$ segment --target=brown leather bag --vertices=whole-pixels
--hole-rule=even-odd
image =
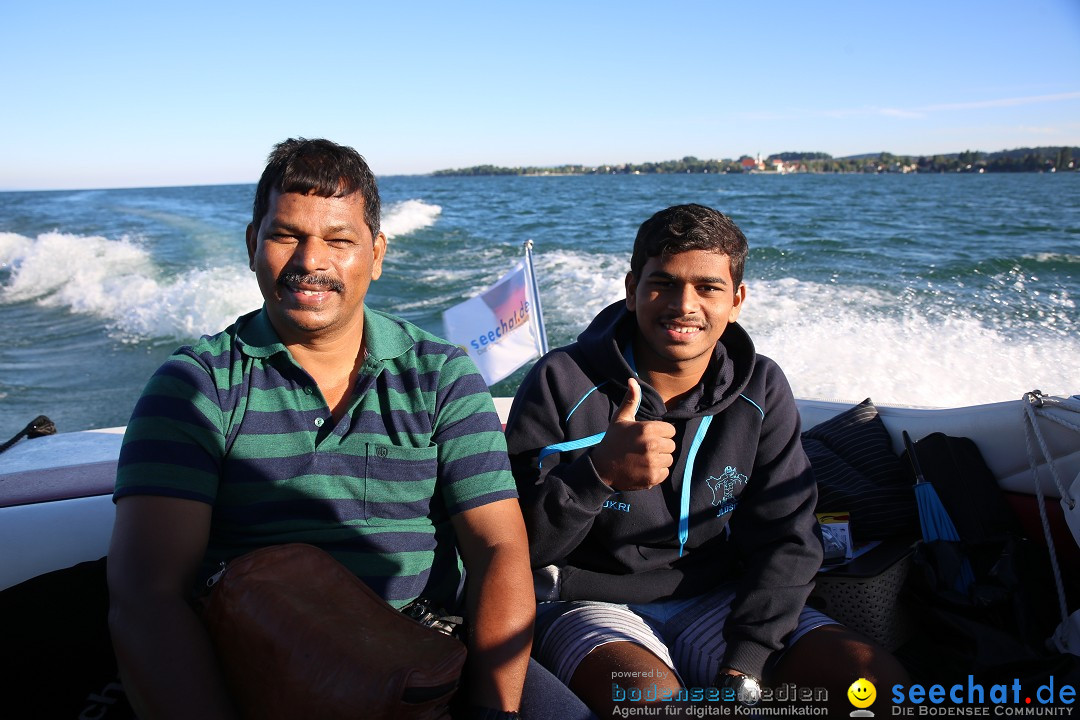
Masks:
[[[229,563],[214,585],[202,615],[211,636],[232,697],[243,717],[262,720],[308,718],[447,718],[448,705],[459,683],[467,651],[464,644],[395,610],[329,554],[308,544],[270,546],[247,554]]]

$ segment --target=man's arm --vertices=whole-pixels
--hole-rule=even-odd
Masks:
[[[466,353],[454,348],[441,368],[431,442],[438,448],[439,486],[453,526],[456,544],[466,569],[466,619],[469,631],[469,703],[491,709],[513,711],[519,708],[531,644],[535,607],[528,557],[528,543],[507,456],[505,438],[487,385]]]
[[[506,427],[506,437],[511,467],[519,494],[528,534],[531,565],[537,568],[560,563],[587,535],[603,505],[614,493],[598,476],[588,452],[579,452],[572,461],[570,452],[553,454],[540,461],[538,452],[546,446],[574,439],[566,435],[559,413],[564,411],[548,384],[543,359],[529,373],[516,393]],[[604,398],[590,399],[594,402],[603,402]]]
[[[606,501],[617,491],[649,489],[667,479],[672,461],[674,427],[664,421],[638,422],[635,417],[641,397],[640,384],[632,377],[622,402],[609,421],[610,406],[605,395],[593,392],[576,412],[578,417],[587,417],[593,420],[576,435],[565,436],[560,415],[577,400],[559,401],[547,376],[556,374],[542,360],[527,376],[516,395],[506,430],[512,468],[521,498],[529,535],[531,560],[534,567],[558,564],[585,538]],[[606,433],[598,445],[567,461],[568,452],[549,456],[539,463],[537,454],[541,448],[568,440],[579,440],[599,431]],[[572,361],[566,354],[554,360],[564,364]],[[603,404],[603,411],[593,406],[597,403]],[[598,412],[606,419],[598,422]]]
[[[204,502],[167,497],[134,495],[119,498],[107,565],[110,594],[109,625],[125,688],[136,712],[141,718],[231,718],[235,716],[207,633],[188,601],[207,544],[212,507]]]
[[[663,421],[637,421],[636,416],[641,400],[642,391],[638,380],[630,377],[626,395],[611,421],[603,439],[591,452],[592,461],[601,481],[618,492],[651,489],[668,478],[673,461],[673,454],[676,449],[674,425]]]
[[[532,580],[529,570],[527,539],[518,501],[507,499],[484,505],[453,515],[453,523],[466,570],[467,590],[467,615],[469,631],[470,704],[502,710],[518,711],[531,647],[535,608]]]
[[[809,463],[801,444],[799,416],[788,382],[777,366],[767,368],[768,380],[762,404],[766,411],[758,446],[758,454],[750,483],[731,518],[731,536],[739,550],[745,569],[725,632],[728,646],[724,666],[759,677],[768,655],[781,647],[783,637],[795,628],[822,558],[822,547],[817,535],[815,510],[817,490]]]

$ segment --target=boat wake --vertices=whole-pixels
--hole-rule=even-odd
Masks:
[[[0,233],[0,304],[32,302],[46,308],[56,308],[100,318],[112,339],[129,344],[150,339],[165,341],[184,341],[224,329],[240,315],[262,305],[262,297],[246,265],[218,263],[179,272],[159,264],[139,238],[125,236],[118,239],[52,231],[33,238],[13,233]],[[389,206],[382,217],[384,232],[391,237],[403,236],[434,224],[442,208],[413,199]]]
[[[388,238],[392,238],[408,234],[434,225],[442,211],[440,206],[413,199],[396,203],[385,209],[381,219],[382,229]]]
[[[951,296],[939,287],[931,292],[891,293],[878,288],[822,283],[788,277],[768,280],[748,276],[748,299],[739,321],[751,335],[759,352],[776,360],[784,370],[797,397],[857,402],[869,396],[877,403],[934,407],[962,406],[1017,399],[1034,388],[1058,395],[1073,394],[1080,371],[1080,323],[1073,300],[1061,293],[1032,294],[1032,283],[1006,282],[1013,295],[999,301],[1015,310],[989,316],[965,305],[963,295]],[[599,253],[552,251],[538,257],[538,281],[542,287],[545,316],[552,348],[572,341],[600,309],[624,294],[625,258]],[[1023,293],[1036,299],[1020,308]]]
[[[47,308],[62,308],[74,313],[93,315],[104,322],[112,338],[128,344],[150,338],[185,339],[227,327],[238,315],[259,306],[262,301],[246,267],[218,267],[195,269],[169,277],[137,240],[125,237],[118,240],[50,231],[33,239],[10,233],[0,234],[0,273],[0,304],[32,302]]]
[[[1065,288],[1042,290],[1036,272],[1008,272],[991,276],[979,295],[953,290],[944,277],[931,286],[891,292],[881,288],[797,279],[748,277],[749,295],[740,322],[749,330],[759,351],[776,359],[785,370],[796,396],[856,402],[868,396],[878,403],[946,407],[1015,399],[1035,387],[1051,394],[1070,395],[1080,374],[1080,323],[1074,298]],[[53,231],[33,237],[0,232],[0,305],[25,304],[98,318],[111,340],[126,344],[188,342],[205,333],[216,332],[263,302],[246,263],[205,257],[191,270],[158,260],[138,237],[114,239]],[[537,257],[537,271],[551,347],[571,342],[598,311],[624,294],[625,257],[615,253],[551,250]],[[473,264],[499,264],[491,273],[480,273],[451,257],[446,265],[419,269],[405,246],[407,271],[381,306],[436,328],[429,320],[462,297],[462,286],[484,286],[505,268],[505,257],[469,250]],[[386,233],[399,237],[435,224],[442,208],[410,199],[387,208],[383,220]]]

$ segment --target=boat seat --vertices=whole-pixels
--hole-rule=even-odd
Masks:
[[[41,574],[105,556],[111,534],[104,529],[111,528],[115,515],[112,495],[123,428],[40,437],[19,442],[0,456],[0,590]]]

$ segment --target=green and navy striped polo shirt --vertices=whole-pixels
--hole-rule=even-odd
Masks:
[[[402,320],[367,308],[363,319],[367,351],[349,410],[336,424],[313,378],[294,361],[262,310],[241,317],[225,331],[178,350],[151,378],[134,410],[121,450],[114,501],[129,495],[160,495],[204,501],[214,506],[205,571],[207,575],[222,562],[261,546],[304,541],[327,550],[394,606],[402,606],[422,594],[450,608],[462,575],[450,515],[516,495],[500,423],[487,386],[463,350]]]

